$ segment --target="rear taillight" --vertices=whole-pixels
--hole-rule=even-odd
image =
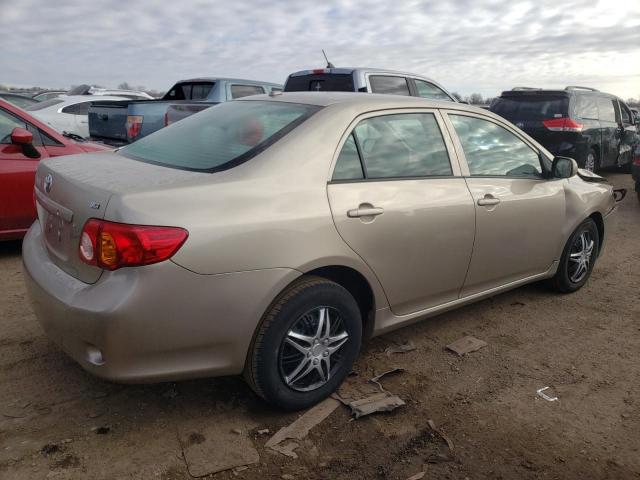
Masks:
[[[140,133],[143,121],[143,116],[139,115],[127,115],[126,126],[127,136],[131,139],[135,139]]]
[[[543,125],[548,129],[552,131],[581,132],[583,128],[583,124],[577,122],[570,118],[565,117],[563,118],[558,118],[543,120]]]
[[[123,267],[142,266],[165,261],[174,255],[187,239],[188,233],[185,229],[174,227],[135,225],[111,222],[97,219],[89,219],[85,224],[81,235],[79,247],[79,255],[82,261],[90,265],[94,265],[107,270],[115,270]]]

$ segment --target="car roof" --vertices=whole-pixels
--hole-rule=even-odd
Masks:
[[[124,101],[131,101],[131,99],[126,97],[110,95],[80,95],[70,96],[64,95],[55,98],[63,100],[63,103],[59,103],[51,106],[59,107],[63,106],[91,101],[103,101],[107,100]]]
[[[179,80],[175,84],[187,82],[213,82],[222,81],[234,83],[240,83],[260,85],[266,85],[278,87],[282,87],[282,85],[276,83],[257,80],[241,79],[237,78],[221,77],[197,77],[199,78],[194,78]]]
[[[532,95],[562,95],[569,96],[573,94],[590,94],[614,98],[618,98],[616,96],[608,93],[586,87],[576,87],[570,86],[563,89],[549,89],[537,88],[519,87],[509,90],[503,91],[500,96],[505,97],[512,97]]]
[[[457,110],[494,115],[484,109],[450,101],[436,100],[420,97],[384,94],[378,94],[355,92],[322,91],[320,92],[286,92],[275,95],[264,94],[245,97],[233,101],[274,101],[312,105],[323,107],[338,105],[363,108],[362,111],[398,108],[427,108]]]
[[[291,77],[321,73],[328,74],[352,74],[356,72],[359,73],[382,73],[406,76],[411,77],[415,77],[431,81],[436,84],[435,80],[420,74],[405,71],[368,67],[333,67],[329,68],[307,69],[294,72],[289,75]]]

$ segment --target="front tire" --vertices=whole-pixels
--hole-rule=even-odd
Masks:
[[[598,230],[594,221],[589,217],[577,227],[568,240],[563,251],[558,269],[555,275],[551,280],[551,286],[557,291],[564,293],[569,293],[574,292],[581,288],[587,281],[591,274],[599,251],[600,240]]]
[[[585,159],[584,166],[585,169],[595,173],[600,169],[599,160],[596,151],[591,147],[587,152]]]
[[[336,283],[320,277],[304,276],[295,282],[276,299],[265,315],[250,348],[245,369],[245,377],[249,385],[257,394],[270,403],[285,410],[298,410],[312,406],[325,398],[335,391],[349,373],[361,347],[362,327],[361,315],[356,301],[348,291]]]

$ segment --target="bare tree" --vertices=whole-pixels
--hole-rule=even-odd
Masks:
[[[119,84],[117,88],[119,89],[126,90],[130,90],[134,89],[127,83],[129,82],[123,82]]]

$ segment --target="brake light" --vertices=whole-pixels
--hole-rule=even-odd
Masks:
[[[143,116],[139,115],[127,115],[126,126],[127,136],[131,139],[136,138],[140,133],[143,121]]]
[[[325,69],[313,69],[312,72],[314,74],[321,74],[325,73]]]
[[[577,132],[581,132],[583,128],[583,124],[577,122],[570,118],[565,117],[563,118],[558,118],[543,120],[543,125],[548,129],[552,131],[560,131]]]
[[[94,265],[107,270],[114,270],[124,267],[143,266],[165,261],[174,255],[187,239],[188,233],[185,229],[174,227],[136,225],[112,222],[91,218],[84,224],[79,246],[79,255],[82,261],[90,265]]]

